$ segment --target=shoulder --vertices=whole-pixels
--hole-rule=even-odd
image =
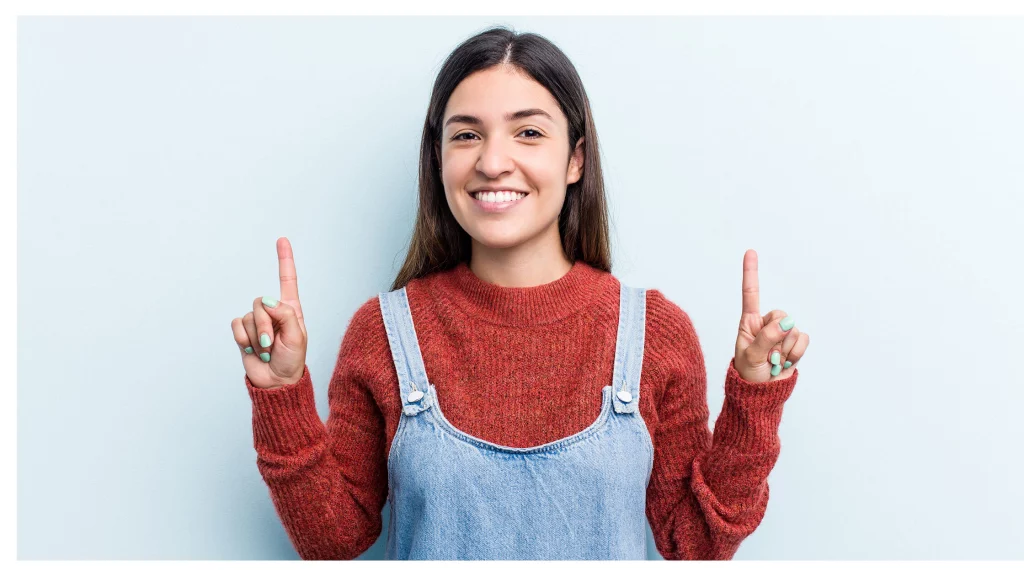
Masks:
[[[695,333],[695,329],[689,314],[681,307],[670,299],[659,289],[646,289],[646,310],[648,326],[660,330],[668,330],[675,332]]]
[[[387,376],[394,370],[391,366],[390,346],[377,294],[365,300],[356,310],[349,321],[341,341],[338,353],[338,363],[361,380],[383,384],[387,381]]]
[[[383,327],[383,317],[380,306],[379,293],[364,301],[357,309],[350,320],[348,329],[363,332],[372,331],[377,327]]]
[[[379,302],[378,295],[374,295],[363,302],[356,310],[349,321],[341,343],[342,353],[348,354],[358,358],[362,361],[369,361],[372,357],[374,362],[379,359],[386,358],[383,353],[388,347],[388,338]]]
[[[703,354],[695,327],[688,313],[658,289],[646,289],[646,300],[645,356],[649,355],[654,363],[670,371],[684,369],[698,363],[703,363]]]
[[[387,336],[381,303],[381,298],[398,292],[400,289],[382,291],[366,299],[356,310],[350,319],[346,334],[350,333],[361,338],[374,339],[378,341],[387,342]],[[414,279],[405,286],[407,301],[414,312],[423,305],[425,291],[422,285],[422,279]]]

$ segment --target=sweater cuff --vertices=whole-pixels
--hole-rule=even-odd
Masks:
[[[746,454],[769,453],[779,448],[778,429],[781,421],[784,404],[794,389],[798,374],[796,370],[789,378],[767,382],[750,382],[740,377],[731,359],[726,378],[725,391],[725,399],[722,412],[715,424],[714,437],[714,444],[732,451]]]
[[[314,392],[308,366],[304,366],[303,376],[296,383],[273,389],[265,389],[254,387],[246,374],[245,381],[252,404],[252,417],[255,448],[258,454],[269,453],[279,455],[296,454],[320,441],[325,432],[324,425],[316,410]]]
[[[762,412],[781,412],[783,405],[793,392],[799,372],[797,367],[789,378],[764,382],[753,382],[743,379],[736,369],[733,357],[730,361],[726,377],[725,392],[727,399],[742,408]]]

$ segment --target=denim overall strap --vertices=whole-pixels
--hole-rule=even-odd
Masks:
[[[619,318],[613,377],[612,401],[616,413],[630,413],[638,410],[641,372],[643,358],[646,311],[646,289],[626,286],[620,282],[620,299]]]
[[[427,380],[426,372],[416,334],[407,295],[406,286],[396,290],[379,293],[380,306],[387,335],[400,386],[400,394],[403,404],[403,412],[411,417],[432,406],[434,394]],[[418,398],[418,393],[422,393],[422,397]]]

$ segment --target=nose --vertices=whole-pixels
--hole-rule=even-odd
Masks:
[[[490,179],[495,179],[501,176],[503,173],[510,172],[514,169],[515,164],[509,149],[510,144],[503,141],[499,138],[486,140],[480,150],[480,155],[476,167],[477,170],[485,175]]]

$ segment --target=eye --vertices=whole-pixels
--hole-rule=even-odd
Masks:
[[[452,137],[451,140],[454,141],[467,141],[471,139],[476,137],[475,133],[469,132],[463,132]],[[531,133],[535,134],[531,136],[526,136],[527,139],[538,139],[544,136],[538,130],[532,129],[525,129],[518,134]],[[468,136],[473,137],[471,138],[461,138],[464,136]]]

